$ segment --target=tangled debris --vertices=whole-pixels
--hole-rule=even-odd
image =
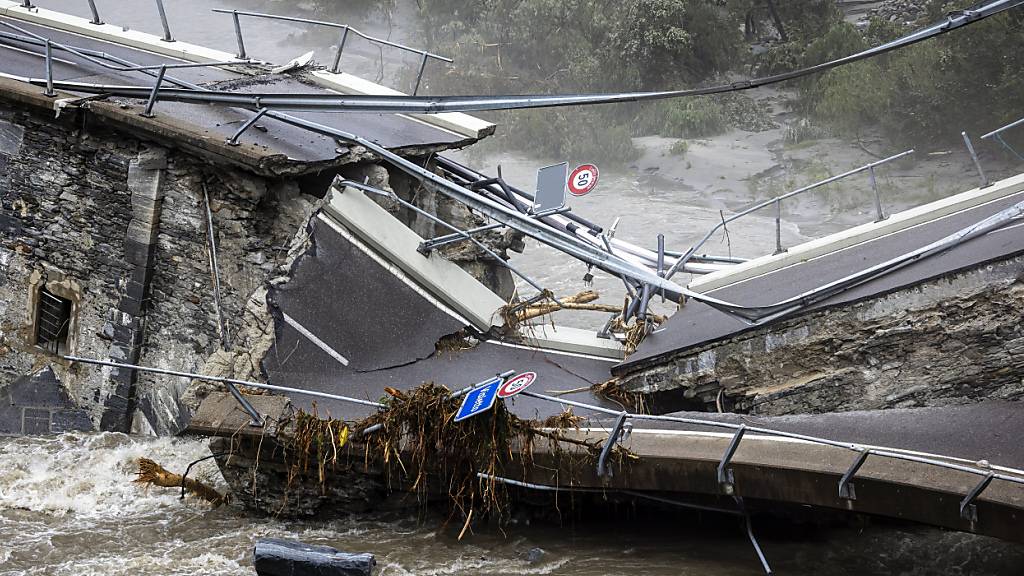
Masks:
[[[230,496],[222,494],[215,489],[197,480],[173,473],[168,471],[154,461],[146,458],[139,458],[138,462],[139,470],[135,483],[155,485],[160,487],[177,488],[184,486],[186,491],[203,499],[217,507],[227,502]]]
[[[622,307],[592,303],[600,297],[596,291],[588,290],[556,301],[553,292],[546,290],[537,296],[529,300],[511,303],[503,307],[500,312],[507,330],[516,330],[530,320],[549,315],[559,310],[586,310],[615,313],[607,328],[623,343],[626,356],[634,352],[642,341],[654,328],[667,320],[663,315],[647,314],[638,319],[624,319],[624,311],[630,309],[630,303],[628,295]]]
[[[499,523],[508,519],[510,501],[505,485],[495,478],[520,476],[526,481],[533,464],[533,450],[538,439],[548,439],[551,455],[573,465],[593,465],[602,448],[602,440],[582,440],[565,435],[561,430],[578,425],[582,419],[568,411],[543,423],[519,419],[499,400],[490,411],[456,423],[453,419],[462,401],[446,387],[430,381],[407,392],[386,388],[385,408],[360,422],[349,425],[337,420],[319,418],[316,414],[297,413],[293,437],[287,442],[292,477],[315,474],[321,485],[331,480],[332,472],[352,469],[361,456],[364,471],[380,470],[389,491],[413,492],[423,507],[437,494],[448,497],[450,517],[465,517],[467,527],[471,518],[495,518]],[[617,445],[615,452],[616,458],[635,457]],[[571,453],[561,450],[565,444],[574,447]],[[357,439],[361,449],[355,448],[349,439]]]

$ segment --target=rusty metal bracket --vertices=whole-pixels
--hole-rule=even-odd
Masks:
[[[989,485],[996,475],[991,471],[967,494],[960,504],[960,517],[973,523],[977,521],[977,507],[973,502]]]
[[[733,470],[728,467],[746,431],[746,425],[740,425],[729,444],[717,468],[717,480],[724,493],[732,495],[735,490],[734,484],[735,482]]]
[[[607,459],[611,452],[612,447],[617,443],[625,423],[628,416],[627,412],[624,411],[619,414],[611,431],[603,446],[597,465],[597,473],[598,477],[606,477],[610,478],[612,475],[612,470],[607,465]]]
[[[862,451],[841,478],[839,482],[839,497],[848,500],[856,500],[855,486],[851,481],[855,475],[865,462],[868,456],[873,452],[870,448]]]

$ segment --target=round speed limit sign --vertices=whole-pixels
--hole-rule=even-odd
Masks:
[[[599,171],[595,164],[583,164],[574,169],[571,173],[568,180],[568,191],[575,196],[582,196],[593,190],[596,186],[599,175]]]

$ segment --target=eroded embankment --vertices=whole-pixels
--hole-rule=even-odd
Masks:
[[[671,402],[709,411],[728,410],[768,415],[960,404],[989,399],[1020,400],[1024,395],[1024,325],[1019,321],[1024,313],[1024,257],[1019,256],[932,280],[871,299],[792,318],[724,340],[685,350],[653,366],[622,376],[617,384],[620,391],[636,393],[655,403]]]

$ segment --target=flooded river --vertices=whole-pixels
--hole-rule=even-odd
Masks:
[[[114,433],[68,434],[54,438],[0,438],[0,576],[252,576],[251,549],[258,537],[284,537],[376,554],[379,576],[462,574],[468,575],[553,574],[572,576],[626,575],[665,576],[744,576],[762,573],[738,523],[695,520],[666,527],[625,520],[623,525],[521,525],[469,534],[459,543],[456,530],[442,529],[437,517],[364,517],[319,521],[288,522],[251,516],[230,506],[214,510],[198,500],[180,500],[175,489],[145,488],[132,482],[136,458],[146,456],[179,473],[192,461],[209,454],[204,440],[136,438]],[[763,548],[777,573],[792,575],[1016,575],[1024,572],[1024,549],[988,539],[927,529],[884,527],[781,531],[762,523],[758,530]],[[196,466],[199,476],[223,489],[216,467],[208,462]]]
[[[204,503],[179,499],[175,491],[133,485],[134,460],[144,455],[179,473],[191,462],[209,454],[205,441],[167,438],[151,439],[106,433],[45,438],[0,438],[0,576],[41,575],[141,576],[252,575],[251,548],[259,537],[287,537],[376,555],[380,576],[446,574],[561,574],[575,576],[615,574],[733,576],[763,573],[739,526],[697,523],[657,526],[644,522],[558,526],[524,524],[469,535],[461,542],[435,518],[368,517],[292,522],[250,516],[231,506],[211,511]],[[685,173],[664,155],[665,145],[653,138],[637,141],[645,153],[633,169],[605,173],[596,192],[574,203],[574,209],[606,226],[620,216],[619,238],[654,247],[657,232],[665,232],[670,248],[683,248],[696,240],[722,217],[719,210],[731,211],[766,193],[756,175],[777,172],[780,160],[770,148],[782,136],[735,134],[691,145]],[[817,530],[777,530],[770,526],[758,530],[765,552],[777,573],[793,575],[1015,575],[1024,574],[1024,548],[973,536],[928,529],[886,526]],[[319,62],[329,62],[331,36],[286,23],[245,20],[247,49],[256,56],[281,62],[316,47]],[[836,203],[818,198],[789,206],[782,239],[787,244],[871,219],[869,203],[847,206],[846,212],[832,213]],[[208,15],[209,4],[199,0],[167,1],[173,31],[178,38],[234,51],[229,17]],[[541,283],[562,294],[579,290],[585,267],[532,245],[516,262]],[[773,214],[736,223],[728,239],[715,239],[708,252],[752,256],[772,251],[775,239]],[[105,21],[157,33],[161,32],[150,3],[121,1],[97,2]],[[550,162],[512,154],[490,155],[470,159],[480,169],[491,173],[499,162],[512,182],[529,189],[536,168]],[[373,78],[379,69],[370,48],[353,48],[347,69]],[[226,2],[224,6],[288,13],[289,3],[255,0]],[[87,3],[69,0],[37,1],[41,6],[88,16]],[[947,192],[934,189],[912,198],[894,195],[886,199],[890,207],[912,204]],[[621,292],[621,283],[599,276],[595,286],[612,302]],[[838,172],[865,162],[847,151],[828,160]],[[209,461],[197,466],[200,475],[224,488],[214,465]],[[408,41],[409,29],[397,21],[392,38]],[[948,172],[964,182],[974,177],[955,164]],[[366,24],[371,33],[387,35],[388,29],[379,21]],[[891,193],[900,187],[891,180],[882,181]],[[574,317],[572,323],[593,324]]]

